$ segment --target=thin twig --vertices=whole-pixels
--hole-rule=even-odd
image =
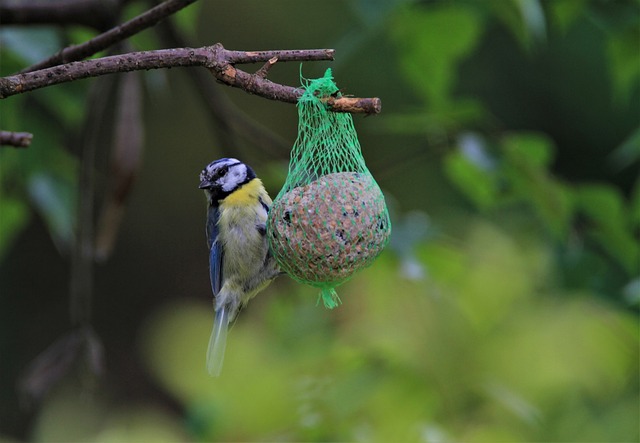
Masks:
[[[296,50],[247,52],[245,57],[241,57],[237,51],[228,51],[219,44],[209,47],[168,49],[130,53],[71,63],[26,73],[0,78],[0,99],[26,92],[66,82],[120,72],[164,68],[194,66],[203,66],[209,69],[216,78],[223,83],[272,100],[295,103],[302,94],[302,89],[275,83],[265,78],[238,69],[229,61],[240,62],[266,62],[275,57],[280,61],[309,61],[332,60],[335,52],[329,49],[309,50]],[[331,98],[329,105],[334,112],[343,112],[377,114],[381,109],[380,98]]]
[[[335,53],[335,49],[301,50],[255,51],[237,51],[224,49],[224,61],[229,64],[246,64],[264,62],[268,62],[275,57],[281,62],[298,61],[317,61],[334,60]]]
[[[270,69],[277,63],[278,59],[277,57],[272,57],[274,58],[269,59],[263,66],[254,73],[254,75],[262,78],[266,78]]]
[[[113,136],[109,169],[108,183],[103,200],[103,207],[98,220],[95,244],[95,262],[104,262],[109,258],[114,248],[117,236],[121,226],[125,212],[126,204],[130,196],[139,172],[142,162],[144,143],[144,130],[145,126],[142,121],[142,74],[138,72],[131,72],[118,77],[115,94],[115,103],[112,107],[114,116],[113,129]]]
[[[168,0],[160,4],[128,21],[101,34],[81,44],[67,47],[63,49],[51,57],[27,68],[21,71],[21,73],[31,72],[73,61],[81,60],[105,49],[136,34],[145,29],[153,26],[163,19],[196,1],[197,0]]]
[[[87,111],[79,142],[81,147],[80,160],[80,168],[78,176],[78,206],[76,217],[75,242],[71,257],[70,288],[70,297],[69,304],[71,321],[74,327],[89,327],[91,323],[94,288],[94,221],[95,187],[95,162],[96,154],[106,143],[101,130],[109,113],[109,102],[102,97],[111,93],[114,88],[114,82],[107,78],[103,78],[93,84],[89,94]]]
[[[22,132],[0,131],[0,146],[11,146],[17,148],[24,148],[28,147],[31,143],[33,137],[32,133]]]

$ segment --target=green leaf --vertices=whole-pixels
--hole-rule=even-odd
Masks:
[[[640,306],[640,277],[629,282],[623,289],[623,296],[627,302],[631,306]]]
[[[611,153],[610,159],[617,168],[622,169],[631,165],[632,163],[640,161],[640,125],[626,140]]]
[[[623,266],[630,274],[637,273],[639,265],[640,247],[632,232],[631,223],[631,215],[626,206],[622,196],[618,190],[612,186],[602,185],[583,185],[576,190],[575,197],[577,207],[584,216],[588,218],[587,234]]]
[[[573,213],[572,196],[571,189],[552,178],[550,177],[539,182],[533,181],[530,184],[531,193],[529,198],[531,203],[540,217],[547,225],[553,233],[559,237],[563,236],[568,232]]]
[[[499,19],[501,19],[524,48],[530,48],[534,43],[545,40],[547,31],[546,18],[541,4],[539,0],[491,0],[488,4]]]
[[[27,149],[21,150],[5,149],[0,151],[0,183],[4,189],[16,189],[16,198],[22,198],[25,205],[28,198],[37,211],[42,216],[54,242],[59,249],[65,251],[71,244],[75,219],[77,160],[61,143],[60,122],[53,119],[46,113],[41,113],[41,106],[29,112],[28,128],[18,128],[34,133],[33,144]]]
[[[515,162],[519,163],[524,167],[537,169],[548,167],[553,159],[554,155],[554,151],[552,143],[550,139],[542,134],[534,133],[520,133],[509,135],[503,138],[502,143],[503,148],[508,158]]]
[[[429,275],[435,280],[441,283],[452,284],[459,284],[459,282],[467,277],[467,263],[466,258],[462,249],[456,246],[441,240],[428,243],[420,243],[418,246],[418,257],[420,261],[429,270]]]
[[[549,14],[554,22],[561,30],[566,32],[579,16],[583,13],[585,5],[585,0],[553,0],[555,1],[545,3],[549,10]]]
[[[532,41],[544,41],[546,38],[546,19],[543,7],[542,6],[540,0],[516,0],[516,3],[520,12],[521,18],[528,35]]]
[[[480,166],[461,151],[456,151],[446,156],[444,165],[447,175],[460,190],[481,209],[488,209],[496,203],[498,195],[498,179],[495,174]]]
[[[447,102],[457,79],[457,66],[477,45],[482,28],[481,18],[468,8],[447,4],[427,8],[417,7],[403,9],[391,22],[390,32],[399,49],[403,74],[413,84],[417,91],[435,107],[441,106]]]
[[[633,90],[637,88],[640,77],[640,62],[637,55],[640,54],[640,26],[636,25],[627,27],[624,31],[611,35],[608,40],[607,50],[610,62],[611,75],[613,80],[615,97],[618,101],[624,102],[630,100]]]
[[[45,172],[38,174],[34,174],[30,179],[28,188],[31,199],[42,216],[45,220],[51,236],[59,250],[68,251],[72,244],[74,234],[75,212],[76,198],[74,185],[58,176],[54,176]]]
[[[544,224],[556,237],[561,238],[565,236],[568,231],[573,212],[573,208],[570,188],[550,177],[544,174],[528,174],[527,172],[516,169],[509,173],[510,181],[516,198],[529,203]]]
[[[611,186],[603,185],[583,185],[577,189],[576,198],[580,209],[595,222],[603,226],[626,226],[626,216],[623,199],[618,190]]]
[[[505,155],[504,159],[503,170],[512,194],[512,198],[530,203],[535,211],[541,219],[554,234],[561,237],[567,232],[573,211],[570,189],[562,183],[558,181],[548,172],[548,168],[553,158],[554,152],[552,142],[546,137],[539,134],[527,133],[507,136],[503,139],[502,146]]]
[[[631,198],[630,209],[631,216],[630,217],[632,228],[636,230],[640,230],[640,177],[636,182]]]
[[[4,258],[13,241],[24,227],[29,219],[29,211],[27,206],[24,201],[4,195],[1,196],[0,224],[0,261]]]

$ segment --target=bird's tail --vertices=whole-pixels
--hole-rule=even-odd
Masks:
[[[214,323],[207,351],[207,367],[208,371],[211,376],[219,376],[221,372],[224,358],[229,322],[229,316],[230,306],[225,304],[216,309]]]

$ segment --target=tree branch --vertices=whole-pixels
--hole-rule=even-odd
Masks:
[[[21,73],[31,72],[65,63],[80,60],[90,56],[134,35],[147,28],[153,26],[163,19],[196,1],[197,0],[168,0],[160,4],[128,21],[105,32],[81,44],[64,48],[51,57],[27,68],[21,71]]]
[[[301,88],[296,88],[272,82],[261,75],[250,74],[235,67],[233,63],[267,62],[275,57],[280,61],[310,61],[333,60],[334,49],[266,51],[253,52],[227,51],[220,43],[209,47],[168,49],[130,53],[71,63],[16,75],[0,78],[0,99],[14,95],[70,81],[120,72],[176,67],[201,66],[208,68],[219,81],[228,85],[268,99],[292,103],[296,103],[303,92]],[[381,109],[380,98],[363,98],[341,97],[326,100],[333,111],[342,112],[377,114]]]
[[[23,132],[16,132],[4,131],[0,130],[0,146],[11,146],[17,148],[24,148],[28,147],[31,143],[33,136],[31,133]]]
[[[331,49],[307,50],[289,50],[267,51],[237,51],[224,49],[223,59],[228,64],[244,64],[264,62],[268,62],[275,57],[279,61],[285,62],[290,61],[313,61],[334,60],[335,50]]]

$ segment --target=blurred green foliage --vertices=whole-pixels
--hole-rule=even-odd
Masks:
[[[334,317],[308,301],[315,296],[315,289],[279,284],[267,293],[260,310],[247,310],[232,331],[223,376],[212,380],[203,369],[203,353],[211,322],[210,305],[204,301],[175,300],[159,308],[142,327],[138,344],[141,356],[151,376],[181,405],[182,417],[160,412],[152,405],[137,405],[128,428],[117,418],[127,411],[100,403],[77,411],[76,393],[64,391],[47,401],[38,424],[44,440],[77,438],[98,441],[119,441],[110,435],[129,441],[176,441],[188,436],[198,441],[292,440],[297,441],[633,441],[637,436],[638,343],[636,315],[578,292],[563,291],[547,283],[553,280],[553,249],[524,234],[508,234],[495,224],[475,218],[469,221],[465,234],[455,242],[440,240],[416,248],[420,262],[429,269],[429,278],[410,282],[397,274],[398,261],[389,254],[342,288],[347,298]],[[69,414],[84,417],[85,435],[64,433]]]
[[[63,264],[75,233],[79,137],[89,99],[87,82],[72,83],[0,101],[0,129],[35,133],[29,150],[0,149],[0,371],[0,440],[61,441],[421,441],[426,442],[639,441],[640,173],[640,1],[571,0],[359,1],[301,5],[288,0],[275,7],[245,0],[224,7],[216,2],[200,2],[177,15],[178,28],[200,45],[221,41],[230,49],[339,47],[336,80],[355,95],[380,95],[385,103],[383,115],[355,120],[366,159],[394,211],[392,243],[380,259],[341,288],[342,306],[330,312],[315,304],[317,292],[282,278],[254,301],[231,330],[223,375],[214,380],[205,373],[204,355],[212,321],[204,245],[204,208],[196,189],[198,169],[224,151],[210,121],[198,107],[187,77],[176,80],[173,72],[147,74],[146,121],[148,155],[121,230],[120,252],[96,276],[95,324],[107,348],[108,374],[92,392],[82,368],[53,389],[33,415],[21,413],[14,387],[27,363],[69,324],[65,316],[68,290]],[[87,39],[88,30],[0,29],[0,72],[5,76],[56,51],[62,44]],[[293,142],[296,121],[294,108],[231,92],[234,103]],[[285,174],[285,157],[259,162],[267,155],[240,142],[236,147],[276,194]],[[160,48],[156,34],[148,31],[133,39],[135,49]],[[283,74],[279,65],[269,76],[295,85],[299,66]],[[102,193],[107,154],[99,153],[97,181]],[[138,14],[144,6],[133,1],[126,14]]]

